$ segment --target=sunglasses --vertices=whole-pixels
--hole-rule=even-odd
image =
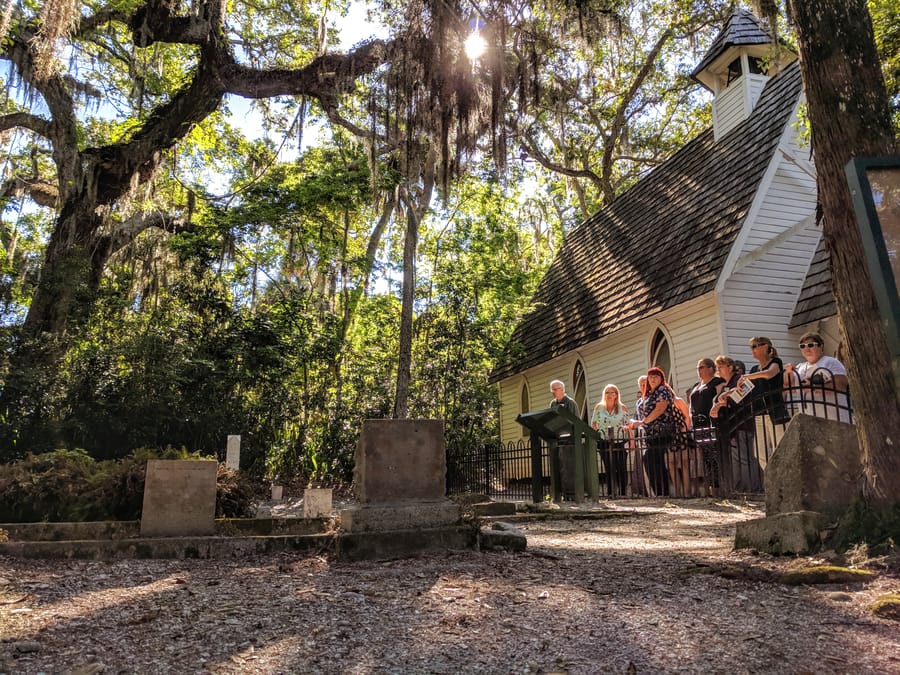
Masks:
[[[812,342],[808,343],[801,343],[798,345],[800,349],[817,347],[821,346],[821,344],[816,342]]]

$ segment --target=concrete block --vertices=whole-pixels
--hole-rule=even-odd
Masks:
[[[510,502],[486,502],[473,504],[473,509],[476,516],[497,516],[514,515],[516,512],[516,507],[514,503]]]
[[[148,460],[146,472],[140,532],[142,537],[158,537],[212,535],[215,531],[215,513],[217,462],[204,460]]]
[[[817,550],[821,543],[820,532],[825,523],[825,518],[819,513],[808,511],[778,514],[748,521],[739,522],[736,527],[735,548],[751,548],[774,555],[793,554],[801,554]]]
[[[336,555],[343,560],[372,560],[414,557],[421,554],[453,550],[475,549],[477,538],[476,530],[467,526],[453,526],[436,528],[379,532],[342,533],[334,541]]]
[[[306,518],[315,518],[319,517],[330,516],[332,511],[332,488],[308,488],[304,490],[303,505],[303,516]]]
[[[226,456],[226,468],[235,470],[239,470],[240,466],[240,453],[241,435],[227,435]]]
[[[354,477],[357,497],[361,503],[389,503],[401,500],[434,500],[442,498],[445,494],[446,464],[443,421],[439,420],[370,419],[364,421],[355,454]]]
[[[812,511],[828,515],[837,515],[845,512],[859,494],[862,475],[862,468],[855,427],[836,421],[798,413],[792,419],[765,469],[766,497],[766,514],[772,515],[802,511]]]
[[[352,508],[341,510],[341,527],[344,532],[352,533],[423,529],[458,525],[461,520],[461,506],[447,500],[433,501],[406,502],[390,504],[362,505]]]

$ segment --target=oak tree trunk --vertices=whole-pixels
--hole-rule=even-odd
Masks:
[[[790,0],[788,10],[797,32],[809,115],[825,241],[831,257],[834,295],[844,338],[864,473],[862,488],[863,503],[869,515],[869,532],[883,537],[897,530],[896,509],[900,499],[900,405],[890,364],[888,343],[879,315],[844,168],[853,157],[892,154],[897,151],[895,133],[875,45],[873,31],[865,0]]]

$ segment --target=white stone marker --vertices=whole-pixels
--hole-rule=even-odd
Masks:
[[[226,468],[235,470],[239,470],[240,458],[240,451],[241,435],[227,435],[226,463]]]
[[[307,518],[322,517],[326,517],[331,515],[332,507],[332,488],[308,488],[304,490],[303,505],[303,516]]]

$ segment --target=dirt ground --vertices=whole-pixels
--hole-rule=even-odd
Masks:
[[[832,557],[776,558],[732,549],[735,521],[761,516],[760,505],[695,500],[669,504],[627,501],[594,506],[595,511],[623,511],[627,514],[597,519],[572,518],[519,523],[529,542],[525,553],[461,551],[402,560],[344,563],[322,555],[281,555],[242,560],[140,561],[91,562],[0,559],[0,672],[143,673],[777,673],[900,673],[900,622],[876,617],[866,609],[881,593],[900,592],[900,570],[892,558],[854,560],[878,574],[868,584],[797,586],[786,585],[779,573],[824,562]]]

